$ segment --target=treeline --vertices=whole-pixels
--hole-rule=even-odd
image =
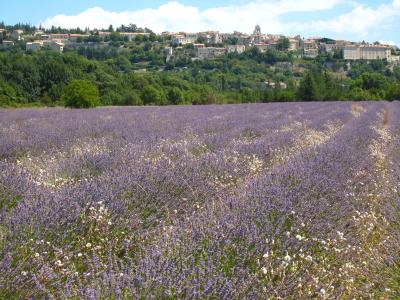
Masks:
[[[152,29],[139,27],[135,24],[123,25],[115,28],[111,25],[107,28],[100,28],[96,29],[84,28],[76,27],[78,28],[65,28],[53,26],[49,28],[44,28],[40,26],[39,27],[28,23],[19,23],[12,25],[5,24],[2,20],[0,23],[0,28],[4,28],[11,33],[14,30],[22,30],[28,34],[33,34],[37,30],[41,30],[46,33],[51,33],[78,34],[82,34],[91,32],[92,33],[100,31],[117,32],[129,32],[133,33],[137,32],[144,33],[153,33]]]
[[[322,56],[315,60],[303,60],[289,53],[270,50],[264,53],[252,49],[240,55],[232,54],[214,60],[194,61],[183,52],[191,49],[180,49],[170,61],[166,62],[162,53],[162,47],[149,42],[127,48],[114,47],[98,48],[85,48],[60,54],[44,50],[28,54],[18,49],[4,50],[0,51],[0,106],[46,105],[62,105],[62,92],[66,85],[75,79],[93,83],[99,91],[100,105],[153,105],[231,103],[286,101],[364,100],[400,99],[400,68],[389,66],[387,62],[381,61],[355,63],[350,67],[343,61],[330,56]]]

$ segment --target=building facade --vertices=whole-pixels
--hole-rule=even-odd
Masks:
[[[197,58],[202,59],[212,59],[217,57],[222,56],[226,54],[227,50],[226,48],[208,47],[206,48],[197,48]]]
[[[385,59],[389,60],[391,56],[391,48],[387,46],[379,45],[349,45],[344,47],[343,52],[343,56],[345,60],[370,60]]]
[[[194,44],[197,39],[197,37],[195,36],[181,34],[177,34],[172,36],[172,42],[171,40],[172,45],[178,46],[179,45]]]
[[[43,43],[42,41],[38,41],[36,42],[30,42],[26,43],[26,51],[36,51],[42,48],[43,47]]]
[[[244,52],[245,52],[246,48],[244,45],[228,45],[227,48],[227,53],[236,53],[240,54]]]
[[[16,40],[21,40],[22,38],[23,30],[15,30],[11,33],[11,37]]]

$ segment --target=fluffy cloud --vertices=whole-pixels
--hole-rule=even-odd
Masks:
[[[315,21],[307,23],[292,23],[287,26],[295,26],[304,30],[316,29],[321,32],[325,32],[327,31],[337,33],[355,33],[365,37],[372,31],[380,30],[381,31],[391,27],[396,18],[400,17],[400,0],[395,0],[390,4],[382,4],[376,8],[371,8],[364,5],[358,5],[349,12],[341,15],[331,20]]]
[[[195,7],[181,4],[175,1],[162,5],[156,9],[147,9],[134,11],[118,12],[111,12],[98,7],[94,7],[74,16],[59,15],[49,18],[42,22],[42,26],[46,27],[57,26],[72,28],[76,27],[105,28],[110,24],[117,26],[125,24],[133,23],[143,27],[148,27],[157,32],[166,31],[199,31],[203,30],[216,29],[221,31],[230,32],[237,30],[248,32],[253,29],[255,24],[257,23],[270,32],[278,33],[283,31],[285,28],[279,17],[284,14],[294,12],[305,12],[325,10],[329,9],[340,3],[347,1],[345,0],[328,0],[324,1],[306,0],[255,0],[245,4],[239,4],[222,7],[213,8],[201,11]]]
[[[253,0],[246,3],[234,4],[226,6],[200,10],[196,7],[182,4],[177,1],[172,1],[153,9],[119,12],[111,12],[98,7],[94,7],[74,16],[58,15],[47,19],[40,24],[45,27],[58,26],[70,28],[80,27],[99,28],[106,28],[111,24],[115,26],[132,23],[142,27],[148,27],[156,32],[169,31],[182,31],[191,32],[209,30],[218,30],[224,32],[232,32],[236,30],[244,32],[251,32],[256,24],[261,25],[263,32],[288,34],[303,33],[312,35],[320,34],[338,38],[343,37],[354,37],[366,39],[370,36],[371,32],[376,32],[375,36],[380,36],[385,39],[391,39],[391,34],[381,35],[394,30],[396,22],[396,18],[400,17],[400,0],[394,0],[373,8],[350,0],[326,0],[322,1],[308,0]],[[349,8],[349,12],[329,19],[318,19],[319,13],[314,14],[314,19],[302,22],[283,22],[284,16],[290,13],[300,14],[310,12],[320,12],[327,11],[332,12],[340,4],[344,4]]]
[[[393,41],[389,40],[390,41],[384,40],[380,40],[379,43],[385,45],[395,46],[397,44]]]

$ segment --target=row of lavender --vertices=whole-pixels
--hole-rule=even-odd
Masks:
[[[398,287],[395,283],[397,243],[398,179],[399,107],[397,103],[312,103],[260,105],[159,108],[105,109],[89,111],[73,111],[60,109],[0,111],[0,163],[1,239],[0,290],[4,296],[14,298],[46,297],[65,298],[193,298],[336,297],[369,297],[394,295]]]

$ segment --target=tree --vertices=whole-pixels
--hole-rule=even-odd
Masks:
[[[100,98],[98,89],[96,85],[89,81],[85,80],[72,80],[63,90],[61,100],[64,103],[66,107],[77,108],[89,108],[96,107],[99,103]]]
[[[144,104],[146,105],[150,104],[161,105],[166,104],[165,98],[162,92],[154,86],[153,85],[149,85],[144,88],[144,89],[141,96],[142,99]]]
[[[298,95],[299,99],[306,101],[316,101],[321,99],[318,99],[318,89],[315,81],[311,73],[312,72],[308,72],[301,82],[298,91]]]
[[[371,96],[369,92],[359,87],[353,87],[346,96],[346,99],[359,101],[370,100],[371,98]]]
[[[365,72],[367,73],[363,73],[359,79],[357,79],[357,84],[366,90],[377,89],[375,90],[381,89],[385,86],[386,82],[386,79],[384,75],[377,73],[371,73]]]
[[[386,99],[391,100],[400,100],[400,84],[398,84],[392,83],[388,88],[386,92]]]
[[[136,106],[144,105],[143,104],[143,102],[140,97],[136,92],[126,95],[123,99],[123,105]]]
[[[196,43],[203,44],[205,44],[207,41],[205,37],[201,36],[197,38]]]
[[[290,46],[290,42],[288,38],[284,37],[282,38],[280,38],[277,45],[277,49],[281,51],[286,51],[288,50]]]
[[[184,99],[182,91],[177,87],[172,87],[168,92],[167,96],[169,101],[174,104],[182,104],[184,101]]]

